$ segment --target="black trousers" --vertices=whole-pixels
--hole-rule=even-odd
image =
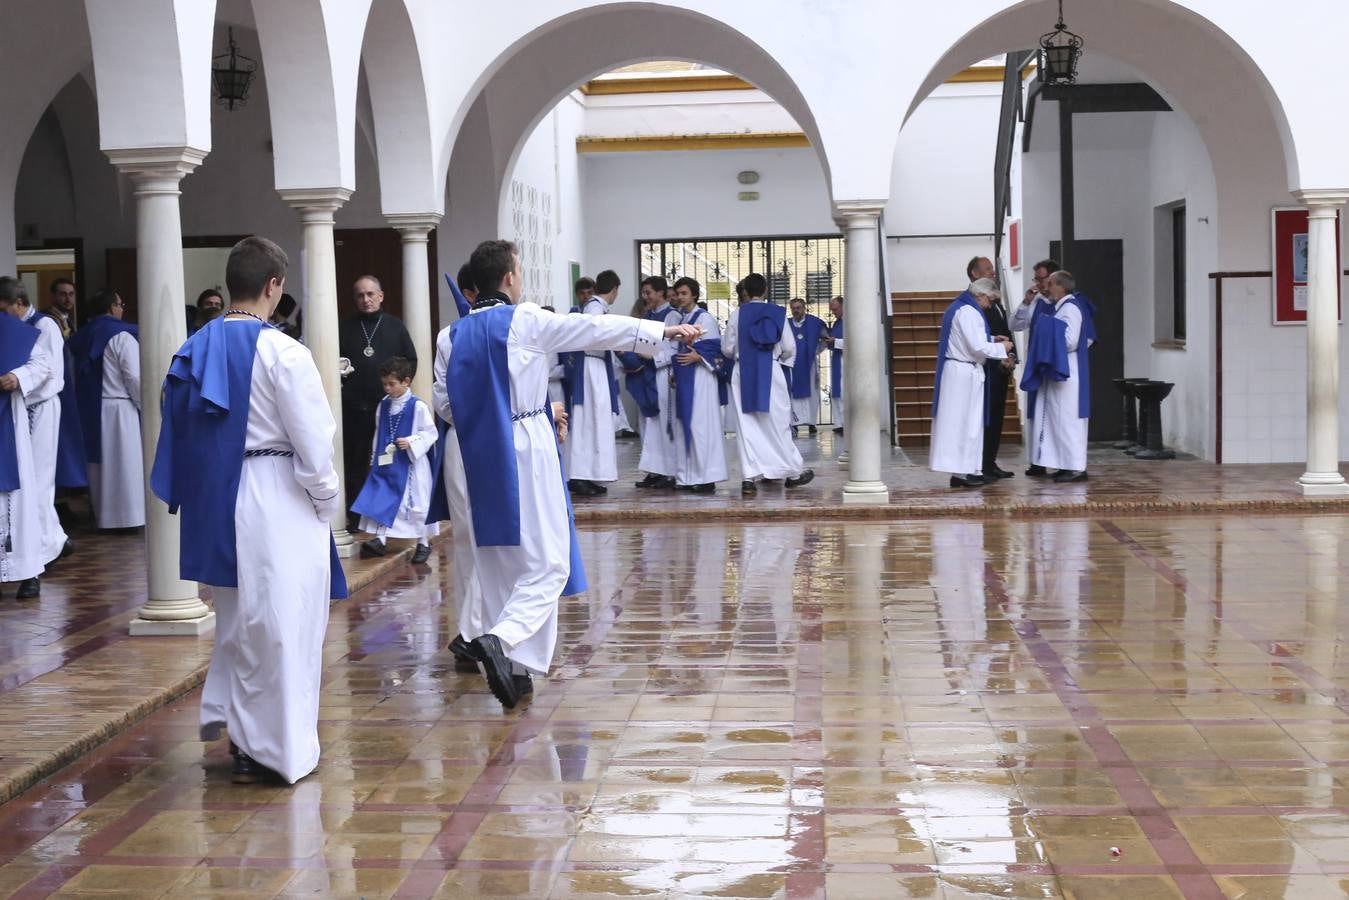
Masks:
[[[342,420],[346,500],[349,510],[363,486],[370,469],[371,452],[375,426],[375,408],[363,409],[344,405]]]
[[[986,474],[996,463],[996,458],[999,450],[1006,408],[1006,400],[1010,373],[997,366],[995,371],[993,367],[986,367],[986,386],[989,417],[984,430],[983,453],[983,469]]]

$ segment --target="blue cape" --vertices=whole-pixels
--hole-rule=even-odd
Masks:
[[[760,300],[741,305],[738,310],[738,347],[741,393],[741,411],[745,413],[768,412],[770,408],[771,389],[775,366],[773,351],[781,337],[786,318],[786,309]]]
[[[578,351],[559,355],[571,358],[564,362],[564,384],[568,384],[567,404],[569,408],[575,405],[584,405],[586,401],[585,386],[585,364],[586,356],[584,352]],[[619,410],[619,400],[617,380],[614,372],[612,355],[605,353],[602,359],[609,389],[611,412],[616,415]]]
[[[463,294],[455,281],[447,272],[443,274],[452,294],[459,318],[465,318],[471,313],[471,305]]]
[[[970,306],[977,312],[984,325],[985,338],[991,339],[991,333],[986,319],[973,295],[966,291],[957,297],[944,312],[940,327],[931,415],[935,419],[937,413],[939,396],[944,365],[948,352],[950,334],[955,316],[961,307]]]
[[[504,304],[481,311],[455,322],[451,330],[452,349],[446,373],[446,387],[454,421],[453,431],[462,452],[475,542],[478,547],[519,546],[521,523],[519,473],[514,441],[507,349],[507,340],[516,307]],[[570,502],[563,490],[568,512],[571,566],[563,596],[584,592],[587,588]],[[547,417],[551,423],[551,403]]]
[[[378,409],[376,436],[369,475],[351,508],[353,512],[371,519],[387,527],[393,525],[405,494],[411,466],[411,458],[407,451],[395,448],[391,465],[378,465],[378,458],[386,445],[394,443],[397,438],[407,438],[412,434],[416,413],[416,404],[422,401],[412,395],[405,405],[395,430],[390,427],[391,399],[386,396],[380,403]]]
[[[0,313],[0,373],[7,373],[26,364],[40,336],[38,329],[5,313]],[[16,401],[13,392],[0,394],[5,401],[0,412],[0,492],[10,492],[20,488],[17,460],[16,435],[13,415],[9,405]]]
[[[659,386],[658,369],[652,360],[633,352],[618,352],[618,359],[625,372],[625,386],[644,418],[659,417]],[[650,321],[664,322],[670,309],[668,305],[662,309],[647,313],[643,318]]]
[[[796,342],[796,356],[791,375],[791,397],[798,399],[804,399],[810,397],[812,389],[812,376],[821,337],[826,331],[825,323],[819,318],[808,313],[799,326],[793,318],[788,320]]]
[[[56,487],[63,489],[78,489],[87,487],[86,456],[83,432],[81,426],[75,379],[75,366],[68,342],[63,340],[63,360],[64,382],[60,395],[61,407],[56,469]],[[59,325],[59,321],[53,314],[45,313],[49,317]]]
[[[84,440],[86,462],[93,464],[102,464],[101,421],[104,353],[108,342],[117,334],[129,333],[138,339],[138,328],[109,315],[102,315],[93,319],[74,333],[68,343],[76,368],[76,394]]]
[[[841,397],[843,384],[842,378],[843,366],[842,358],[843,350],[831,349],[831,358],[830,397],[835,398]],[[829,328],[829,335],[837,339],[844,338],[843,320],[840,316]]]
[[[258,336],[265,326],[262,322],[227,323],[219,317],[200,329],[176,352],[163,385],[162,413],[163,419],[150,480],[152,491],[169,506],[169,512],[182,515],[182,531],[191,538],[180,543],[180,578],[223,587],[238,587],[238,566],[235,509],[244,460],[248,416],[251,399],[251,377]],[[345,598],[348,594],[345,576],[330,536],[331,599]]]
[[[1020,387],[1028,393],[1028,415],[1034,415],[1038,391],[1046,381],[1066,381],[1069,377],[1068,352],[1066,338],[1067,324],[1052,314],[1052,305],[1044,312],[1038,306],[1032,315],[1032,325],[1026,363]],[[1088,358],[1089,345],[1097,336],[1094,324],[1094,306],[1088,298],[1072,294],[1066,301],[1078,307],[1082,317],[1082,325],[1076,351],[1078,366],[1078,418],[1088,418],[1090,414],[1090,378]]]

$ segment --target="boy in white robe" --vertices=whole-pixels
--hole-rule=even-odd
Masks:
[[[980,279],[970,285],[968,290],[951,303],[944,315],[938,347],[938,359],[933,405],[933,423],[929,466],[933,471],[951,473],[951,487],[981,486],[985,480],[978,474],[982,465],[984,424],[986,412],[984,362],[989,359],[1006,359],[1011,341],[1003,338],[995,340],[990,336],[987,320],[981,312],[999,292],[991,279]]]
[[[1071,273],[1060,271],[1052,273],[1047,284],[1054,311],[1052,316],[1042,315],[1028,354],[1027,377],[1035,376],[1038,362],[1045,359],[1049,347],[1053,345],[1055,354],[1063,353],[1066,366],[1066,378],[1042,378],[1028,403],[1031,407],[1030,461],[1032,469],[1042,473],[1057,469],[1051,479],[1058,483],[1086,481],[1089,410],[1089,365],[1087,351],[1096,339],[1090,301],[1074,294],[1075,283]]]
[[[787,311],[766,302],[767,282],[762,274],[752,273],[742,281],[748,300],[731,314],[722,338],[722,354],[737,361],[730,380],[732,401],[738,412],[738,442],[742,479],[742,495],[751,496],[757,493],[757,480],[784,480],[785,487],[792,488],[809,483],[815,476],[806,466],[792,439],[790,390],[784,368],[791,369],[795,360],[795,340],[785,321]],[[755,387],[751,389],[747,383],[753,379]]]
[[[617,481],[615,428],[616,414],[622,407],[615,404],[616,383],[612,356],[607,349],[585,351],[573,385],[568,425],[570,438],[564,447],[571,492],[578,496],[595,496],[607,493],[607,488],[601,482]],[[605,270],[596,277],[594,295],[584,302],[581,313],[590,316],[607,315],[622,283],[613,270]]]
[[[411,562],[423,565],[430,556],[430,538],[439,533],[438,525],[427,521],[434,479],[433,464],[439,435],[429,406],[410,392],[415,365],[405,357],[394,356],[381,364],[379,371],[386,397],[377,407],[371,454],[371,472],[352,506],[352,511],[361,515],[360,530],[375,536],[361,545],[361,557],[383,557],[386,553],[386,538],[410,538],[418,541]]]
[[[53,362],[44,378],[20,378],[20,388],[24,393],[29,412],[31,438],[36,479],[35,496],[42,525],[42,557],[47,565],[66,552],[68,538],[60,523],[55,504],[56,481],[62,418],[62,393],[65,387],[64,354],[65,341],[56,319],[42,313],[31,303],[24,289],[19,293],[14,307],[18,312],[19,318],[39,331],[39,342],[45,355]]]
[[[99,529],[137,528],[145,525],[144,470],[140,424],[141,385],[138,329],[121,321],[126,304],[114,290],[103,288],[90,300],[95,316],[71,337],[71,350],[77,366],[77,389],[83,427],[91,498]]]
[[[508,241],[486,241],[475,250],[470,261],[480,293],[472,314],[441,336],[452,440],[458,444],[464,467],[468,507],[462,514],[451,508],[455,532],[466,531],[481,594],[461,601],[460,632],[480,662],[494,696],[508,709],[532,689],[529,674],[546,674],[556,645],[558,598],[584,589],[554,428],[550,422],[546,380],[553,352],[624,350],[653,356],[664,340],[696,338],[696,329],[610,315],[553,315],[528,302],[516,306],[523,285],[518,252]]]
[[[40,595],[39,578],[45,567],[42,526],[38,503],[41,492],[36,472],[31,441],[29,408],[23,384],[40,384],[61,359],[48,356],[37,329],[20,321],[17,312],[17,294],[23,288],[16,278],[0,278],[0,374],[0,472],[0,583],[18,582],[16,600],[32,599]]]
[[[649,361],[633,354],[619,353],[618,357],[625,370],[630,371],[626,381],[635,400],[638,395],[632,390],[635,378],[649,377],[654,385],[655,415],[642,415],[640,430],[642,444],[638,468],[647,475],[634,485],[639,489],[659,489],[675,487],[680,453],[678,430],[673,421],[673,395],[671,361],[676,348],[667,344]],[[667,325],[681,322],[681,314],[666,301],[668,284],[662,276],[649,276],[641,281],[642,317]],[[639,412],[645,412],[637,400]],[[640,367],[641,371],[631,371]]]
[[[728,478],[722,422],[721,390],[716,367],[722,361],[719,329],[715,317],[697,305],[702,286],[693,278],[683,277],[675,282],[676,302],[681,316],[676,323],[692,325],[703,330],[703,336],[692,345],[680,345],[674,359],[674,377],[676,381],[676,435],[678,452],[677,485],[697,493],[714,493],[716,483]]]
[[[214,741],[226,727],[234,757],[233,781],[247,784],[272,775],[292,784],[312,772],[319,760],[318,717],[323,650],[330,598],[346,597],[346,585],[328,524],[340,510],[332,444],[337,429],[310,351],[267,323],[282,294],[289,260],[274,242],[250,236],[234,246],[227,261],[225,278],[232,301],[224,316],[207,324],[178,350],[164,383],[163,420],[151,481],[154,492],[182,517],[182,529],[195,537],[181,544],[180,577],[212,585],[217,624],[214,648],[203,691],[200,719],[202,741]]]

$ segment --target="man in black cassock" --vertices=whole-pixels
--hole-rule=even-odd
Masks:
[[[996,458],[999,451],[1004,420],[1008,383],[1015,366],[1015,355],[1013,350],[1006,360],[989,360],[985,362],[985,383],[987,416],[985,420],[982,473],[986,480],[1012,477],[1014,473],[999,467]],[[1005,337],[1011,340],[1011,331],[1005,309],[1000,298],[994,298],[983,312],[993,338]],[[974,257],[967,266],[967,275],[971,283],[984,277],[999,282],[995,267],[988,257]]]
[[[342,388],[342,416],[345,480],[348,502],[353,502],[369,471],[376,407],[384,395],[378,368],[393,356],[402,356],[413,362],[415,372],[418,354],[403,322],[382,310],[384,295],[379,279],[372,275],[364,275],[356,281],[353,288],[356,313],[339,324],[339,354],[350,361],[353,371],[344,378]]]

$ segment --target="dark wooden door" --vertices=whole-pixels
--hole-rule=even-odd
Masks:
[[[346,318],[355,312],[352,296],[355,281],[365,275],[373,275],[380,280],[385,296],[383,310],[405,321],[401,237],[393,228],[336,229],[335,242],[339,318]],[[433,334],[439,330],[438,280],[436,249],[436,232],[432,231],[428,238],[430,292]]]
[[[1079,293],[1089,298],[1095,305],[1095,322],[1098,338],[1090,353],[1091,409],[1089,441],[1112,441],[1118,439],[1122,426],[1122,404],[1111,379],[1124,376],[1123,351],[1123,241],[1116,239],[1104,240],[1078,240],[1073,242],[1069,270],[1074,275]],[[1061,259],[1061,242],[1053,241],[1050,247],[1050,257]]]

